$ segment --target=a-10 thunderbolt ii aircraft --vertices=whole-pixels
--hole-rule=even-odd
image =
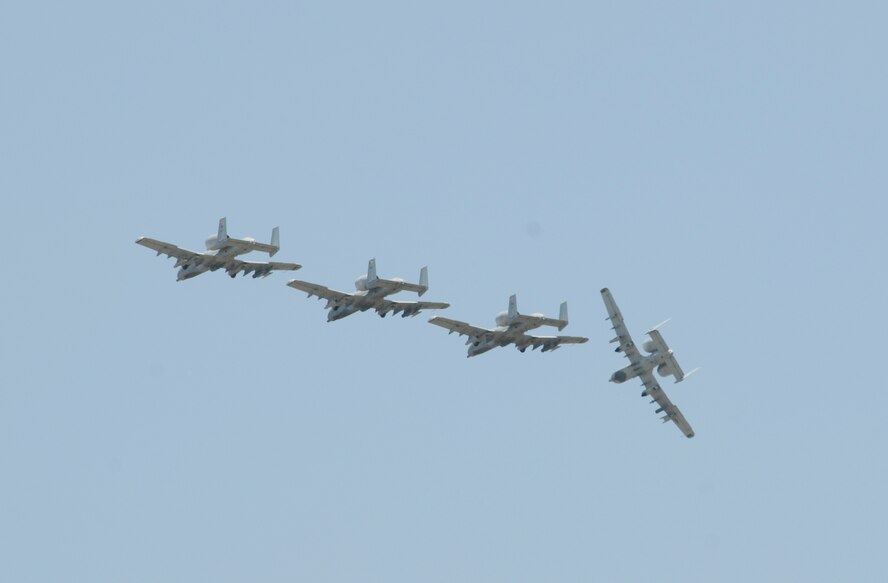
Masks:
[[[527,331],[543,326],[557,327],[560,332],[568,323],[567,302],[562,302],[558,319],[549,318],[541,314],[522,315],[518,312],[516,294],[510,297],[508,311],[501,312],[495,317],[496,327],[492,329],[475,327],[463,322],[441,317],[433,317],[429,322],[467,337],[468,352],[467,357],[482,354],[496,347],[503,347],[513,343],[522,354],[529,346],[533,349],[542,348],[541,352],[556,350],[562,344],[575,344],[588,342],[588,338],[571,336],[528,336]]]
[[[252,262],[235,259],[239,255],[255,251],[265,252],[273,256],[279,251],[279,226],[273,229],[270,244],[260,243],[251,238],[237,239],[228,236],[226,218],[222,217],[219,221],[217,234],[209,236],[206,242],[207,251],[200,253],[184,249],[172,244],[142,236],[134,242],[157,252],[158,255],[164,254],[177,260],[174,266],[180,268],[177,275],[177,281],[186,280],[209,271],[215,271],[222,268],[233,278],[239,273],[246,274],[252,272],[254,278],[267,276],[274,270],[298,270],[302,266],[294,263],[268,262]]]
[[[388,313],[396,314],[401,313],[401,317],[414,316],[424,309],[443,309],[449,307],[449,303],[417,301],[398,301],[385,299],[389,296],[402,291],[416,292],[421,297],[428,289],[428,267],[421,268],[419,284],[409,283],[400,278],[382,279],[377,276],[375,258],[369,261],[367,274],[359,276],[355,282],[356,292],[352,294],[338,291],[320,285],[298,280],[290,280],[287,285],[295,289],[307,292],[308,297],[316,296],[327,301],[325,308],[329,310],[327,320],[329,322],[341,319],[352,314],[373,309],[383,318]]]
[[[615,351],[623,353],[630,361],[629,365],[617,371],[611,376],[610,381],[618,384],[639,376],[644,387],[641,397],[652,397],[652,402],[659,405],[656,413],[666,413],[662,418],[664,423],[671,419],[687,438],[693,438],[695,433],[677,406],[673,405],[659,385],[653,373],[655,368],[660,376],[673,376],[676,383],[681,381],[700,369],[695,369],[685,376],[672,351],[665,342],[658,329],[669,320],[663,322],[647,332],[649,339],[643,343],[643,349],[650,354],[643,355],[633,341],[624,323],[621,313],[608,289],[604,288],[601,292],[610,320],[617,335],[610,342],[619,344]]]

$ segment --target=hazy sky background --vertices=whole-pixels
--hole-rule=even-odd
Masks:
[[[0,344],[0,580],[7,581],[879,581],[885,578],[886,490],[884,357],[886,320],[887,9],[879,2],[668,2],[382,2],[17,2],[0,7],[0,209],[5,253]],[[554,314],[563,299],[570,303],[569,334],[590,336],[589,343],[544,354],[501,349],[467,360],[463,340],[425,323],[432,313],[405,320],[359,314],[328,325],[322,303],[284,286],[290,274],[232,280],[219,272],[176,283],[172,262],[132,243],[143,234],[199,251],[224,215],[232,235],[268,239],[272,226],[281,225],[281,260],[304,264],[297,277],[347,291],[375,256],[381,276],[415,279],[422,264],[431,266],[429,299],[453,304],[443,315],[486,326],[516,292],[520,311]],[[599,288],[610,286],[637,341],[651,325],[672,316],[663,332],[685,369],[705,367],[687,383],[663,385],[698,433],[692,441],[659,420],[634,381],[617,387],[606,380],[625,361],[613,352]]]

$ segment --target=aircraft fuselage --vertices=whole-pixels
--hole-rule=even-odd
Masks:
[[[612,382],[619,384],[631,379],[637,377],[646,372],[652,371],[661,365],[667,363],[672,355],[671,351],[667,353],[654,352],[656,353],[643,356],[641,360],[635,364],[631,364],[615,372],[609,380]]]
[[[528,331],[533,328],[522,324],[518,324],[513,327],[505,326],[497,326],[494,330],[495,334],[493,338],[488,340],[481,340],[473,342],[469,339],[469,345],[467,353],[467,357],[471,357],[479,355],[498,347],[504,347],[515,342],[519,339]]]
[[[177,274],[177,281],[182,281],[187,280],[209,271],[215,271],[218,267],[214,269],[196,262],[183,264]],[[230,246],[217,250],[209,250],[201,254],[203,256],[212,257],[216,259],[222,259],[233,258],[247,252],[234,247]]]
[[[200,254],[205,257],[212,257],[215,259],[232,259],[238,256],[250,252],[252,249],[245,249],[232,245],[228,245],[219,249],[210,249]],[[176,281],[183,281],[190,279],[208,271],[215,271],[220,268],[210,268],[198,262],[184,264],[176,275]],[[210,247],[210,239],[207,239],[207,246]],[[216,238],[210,237],[214,240]]]
[[[329,322],[339,320],[355,313],[366,311],[377,306],[379,301],[390,295],[400,290],[394,289],[387,286],[379,286],[364,290],[357,291],[345,302],[334,305],[329,309],[327,321]]]

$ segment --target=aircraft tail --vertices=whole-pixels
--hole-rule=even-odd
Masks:
[[[279,226],[274,227],[272,232],[270,245],[272,249],[269,252],[269,256],[273,256],[279,251],[280,247],[280,243]]]
[[[559,319],[561,323],[557,326],[559,331],[563,330],[568,324],[568,308],[566,300],[565,302],[562,302],[560,306]]]
[[[510,296],[509,300],[508,317],[511,322],[514,318],[518,316],[517,303],[517,298],[516,293]]]
[[[420,297],[427,291],[429,286],[428,281],[428,268],[429,267],[425,266],[421,269],[419,283],[420,291],[417,292]]]
[[[679,382],[684,380],[700,370],[701,370],[702,367],[697,367],[692,370],[686,374],[685,374],[679,379],[674,382]]]
[[[228,239],[227,228],[227,219],[224,217],[219,220],[217,236],[217,242],[221,242]]]
[[[369,260],[368,267],[367,278],[367,282],[368,286],[376,282],[378,278],[376,269],[376,265],[375,258]]]
[[[665,320],[656,325],[649,330],[649,332],[656,331],[666,324],[671,321],[671,318],[669,318]]]

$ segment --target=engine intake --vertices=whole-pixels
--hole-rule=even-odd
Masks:
[[[666,363],[662,363],[657,367],[657,371],[660,376],[664,377],[673,375],[674,373],[673,369]]]

